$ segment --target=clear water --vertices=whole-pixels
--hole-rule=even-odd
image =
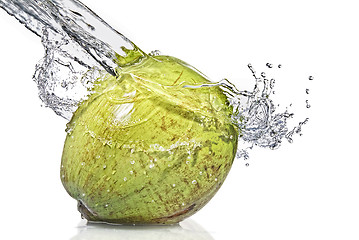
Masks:
[[[95,80],[99,78],[105,70],[114,76],[119,65],[116,61],[118,56],[127,57],[129,50],[137,51],[141,55],[146,56],[133,43],[120,33],[115,30],[82,3],[76,0],[0,0],[0,7],[16,18],[30,30],[40,37],[45,49],[45,55],[36,67],[34,78],[39,90],[39,95],[45,106],[53,109],[55,113],[69,120],[80,102],[86,99],[90,94]],[[252,90],[239,90],[226,79],[215,83],[198,86],[183,86],[194,88],[201,87],[222,86],[234,110],[232,117],[233,123],[237,125],[240,130],[237,158],[249,159],[249,150],[256,146],[271,149],[276,149],[282,145],[282,141],[293,142],[293,134],[301,135],[302,127],[309,121],[307,117],[293,127],[289,128],[287,123],[293,118],[294,113],[287,111],[277,111],[277,105],[272,99],[272,94],[278,94],[274,91],[276,79],[268,78],[265,72],[257,74],[252,65],[248,64],[254,80],[254,86]],[[281,64],[275,66],[268,62],[265,66],[269,69],[276,68],[282,68]],[[305,103],[306,108],[312,107],[307,99]],[[160,55],[157,50],[148,55]],[[308,80],[313,80],[314,76],[309,76]],[[309,89],[305,89],[305,93],[309,95]]]

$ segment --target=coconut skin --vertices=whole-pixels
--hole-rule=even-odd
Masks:
[[[98,80],[89,98],[81,103],[68,124],[68,131],[63,151],[61,167],[61,180],[69,195],[78,201],[78,209],[84,218],[92,222],[102,222],[116,224],[172,224],[177,223],[197,212],[214,196],[222,184],[231,168],[237,147],[238,130],[231,120],[232,110],[223,91],[218,87],[184,88],[187,84],[193,86],[210,83],[206,77],[194,68],[178,59],[167,56],[146,57],[136,64],[117,70],[118,78],[108,74]]]

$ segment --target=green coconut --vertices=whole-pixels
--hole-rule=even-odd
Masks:
[[[97,81],[90,97],[81,103],[68,124],[68,132],[63,150],[61,170],[62,183],[69,194],[78,201],[78,208],[84,218],[90,221],[124,224],[171,224],[176,223],[193,214],[201,208],[213,197],[224,181],[234,160],[237,148],[238,130],[231,120],[232,109],[222,89],[218,86],[202,87],[186,87],[211,83],[208,79],[196,69],[182,61],[168,56],[155,56],[145,58],[135,64],[117,70],[118,77],[106,74]]]

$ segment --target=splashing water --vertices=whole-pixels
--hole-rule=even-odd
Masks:
[[[92,92],[94,81],[102,77],[105,71],[116,77],[118,69],[139,61],[147,56],[129,40],[110,26],[78,0],[0,0],[0,7],[15,17],[29,29],[40,36],[45,49],[45,57],[37,64],[34,79],[38,86],[40,99],[57,114],[69,120],[80,102],[86,99]],[[295,115],[287,111],[278,112],[274,103],[270,97],[274,93],[275,79],[269,79],[264,72],[258,75],[251,64],[247,65],[255,79],[253,91],[240,91],[226,79],[216,83],[193,86],[187,85],[182,87],[193,88],[219,86],[224,90],[230,103],[233,107],[232,121],[239,129],[239,140],[237,157],[247,159],[249,155],[248,150],[256,146],[272,149],[277,149],[283,141],[293,142],[293,134],[301,134],[302,126],[308,122],[308,117],[290,130],[287,121]],[[151,52],[149,56],[157,56],[161,54],[157,50]],[[267,68],[273,68],[274,64],[266,63]],[[307,99],[306,108],[310,107]],[[283,68],[280,63],[277,68]],[[308,80],[314,80],[311,75]],[[309,95],[309,88],[305,92]]]
[[[93,86],[93,82],[99,77],[100,72],[105,70],[115,76],[115,68],[122,64],[117,60],[128,57],[128,52],[137,50],[135,58],[143,55],[131,41],[115,30],[79,1],[73,0],[0,0],[0,7],[16,18],[30,30],[40,37],[45,49],[45,57],[37,64],[34,79],[38,86],[40,99],[44,102],[45,106],[53,109],[55,113],[69,120],[76,109],[79,102],[87,98],[90,93]]]

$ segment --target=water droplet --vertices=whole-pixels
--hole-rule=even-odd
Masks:
[[[131,154],[133,154],[135,150],[132,148],[131,150]]]
[[[62,175],[62,178],[66,177],[64,176],[66,175]]]
[[[132,169],[131,171],[128,172],[132,175],[133,173]]]
[[[154,50],[150,52],[149,55],[152,56],[157,56],[161,54],[162,53],[158,50]]]
[[[106,204],[105,207],[106,208],[110,205],[108,204]]]
[[[177,186],[175,185],[177,184],[172,184],[173,187]]]
[[[306,108],[310,108],[312,106],[310,105],[308,100],[306,100]]]
[[[273,89],[274,88],[275,80],[273,77],[270,81],[270,88]]]
[[[62,166],[61,164],[61,168],[64,168],[63,164]]]
[[[191,161],[186,161],[186,164],[189,164],[190,162]]]
[[[309,94],[309,89],[306,89],[306,94]]]
[[[185,203],[180,204],[183,206],[185,206]]]
[[[264,79],[266,77],[266,73],[264,72],[262,72],[261,75]]]
[[[125,178],[122,180],[127,181],[127,177],[123,177]]]
[[[106,169],[108,167],[105,165],[103,165],[103,169]]]
[[[216,178],[213,180],[218,181],[218,179]]]
[[[132,160],[130,162],[132,165],[136,163],[134,162],[136,161]]]
[[[86,194],[84,193],[82,193],[82,197],[85,197]]]
[[[309,79],[310,80],[314,80],[314,77],[313,76],[309,76],[308,80]]]
[[[199,175],[203,175],[203,172],[201,171],[200,170]]]
[[[150,170],[151,169],[156,165],[152,163],[152,164],[149,165]]]
[[[100,157],[100,155],[98,155],[97,154],[96,159],[99,159]]]
[[[249,165],[249,163],[246,163],[245,166],[248,167]]]
[[[278,68],[281,68],[283,66],[280,64],[279,63]]]
[[[194,180],[193,179],[192,184],[197,184],[197,182],[198,181]]]
[[[110,192],[110,189],[107,189],[107,192]]]
[[[81,165],[84,166],[85,164],[85,162],[82,162]]]
[[[155,201],[154,202],[153,198],[151,202],[154,203]]]
[[[266,65],[268,68],[272,68],[273,66],[274,65],[270,63],[266,63]]]

